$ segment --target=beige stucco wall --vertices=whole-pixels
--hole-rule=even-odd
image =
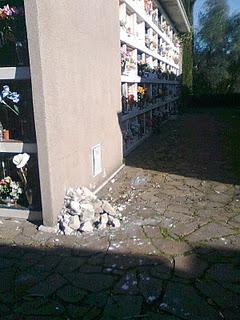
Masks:
[[[120,71],[118,5],[118,0],[25,0],[25,5],[29,46],[35,122],[36,127],[44,225],[54,225],[63,203],[64,192],[67,187],[84,185],[95,189],[122,164],[122,138],[117,115],[120,110]],[[103,172],[94,178],[92,174],[92,168],[91,147],[100,143],[102,147],[102,158]]]

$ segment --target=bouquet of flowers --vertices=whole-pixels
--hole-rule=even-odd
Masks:
[[[138,72],[139,76],[146,77],[148,77],[149,74],[152,73],[153,70],[148,63],[144,63],[140,61],[140,63],[138,65]]]
[[[18,11],[16,7],[9,7],[9,5],[6,5],[2,8],[0,8],[0,26],[1,44],[0,42],[1,48],[6,42],[10,42],[15,43],[16,40],[15,37],[13,30],[14,21],[15,17],[18,13]]]
[[[137,89],[138,97],[138,101],[142,101],[144,97],[145,93],[145,91],[144,87],[140,86],[139,85]]]
[[[123,48],[122,47],[120,51],[121,55],[121,71],[123,72],[125,71],[126,63],[129,59],[130,57],[129,53]]]
[[[130,105],[136,103],[136,102],[135,98],[133,94],[129,94],[128,97],[128,102]]]
[[[157,42],[153,40],[151,42],[151,46],[153,49],[157,49]]]
[[[151,40],[151,39],[149,35],[145,35],[145,44],[147,48],[150,48]]]
[[[148,15],[152,15],[151,14],[153,10],[153,4],[152,0],[145,0],[144,3],[145,10]]]
[[[133,70],[136,68],[137,63],[130,55],[130,57],[127,61],[126,67],[128,71]]]
[[[0,95],[0,105],[4,106],[10,110],[15,114],[18,116],[19,114],[19,109],[17,105],[17,104],[20,100],[20,94],[19,94],[16,92],[11,92],[9,86],[4,84],[3,89]]]
[[[8,176],[9,177],[3,178],[5,179],[0,180],[0,201],[9,204],[15,204],[16,202],[19,198],[20,194],[22,194],[22,188],[21,188],[19,183],[12,180],[12,178]]]
[[[18,13],[18,11],[16,7],[9,7],[9,5],[6,5],[2,8],[0,8],[0,20],[1,24],[2,24],[6,27],[8,27],[10,22],[11,22]],[[1,31],[5,31],[4,29]]]
[[[11,6],[7,4],[0,8],[0,62],[2,66],[28,65],[29,61],[28,56],[27,47],[26,28],[24,16],[24,9],[22,5],[17,7]]]

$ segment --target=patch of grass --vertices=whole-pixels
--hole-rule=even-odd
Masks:
[[[169,229],[165,227],[160,227],[160,232],[163,238],[166,239],[170,239],[171,237],[170,232],[169,234]]]
[[[181,234],[179,235],[178,236],[178,240],[179,242],[184,241],[185,235]]]

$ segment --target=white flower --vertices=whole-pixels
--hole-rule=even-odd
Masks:
[[[27,163],[30,157],[30,155],[26,153],[22,153],[24,154],[19,154],[14,156],[13,158],[13,162],[16,166],[19,169],[24,167]]]

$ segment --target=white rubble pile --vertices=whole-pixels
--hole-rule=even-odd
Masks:
[[[108,227],[120,227],[121,213],[117,213],[117,212],[107,201],[98,199],[97,196],[85,187],[80,187],[75,189],[71,188],[68,189],[65,195],[64,202],[64,207],[61,214],[58,218],[58,223],[60,232],[66,235],[74,235],[79,234],[85,232],[92,232],[95,230],[100,230],[104,229]]]

